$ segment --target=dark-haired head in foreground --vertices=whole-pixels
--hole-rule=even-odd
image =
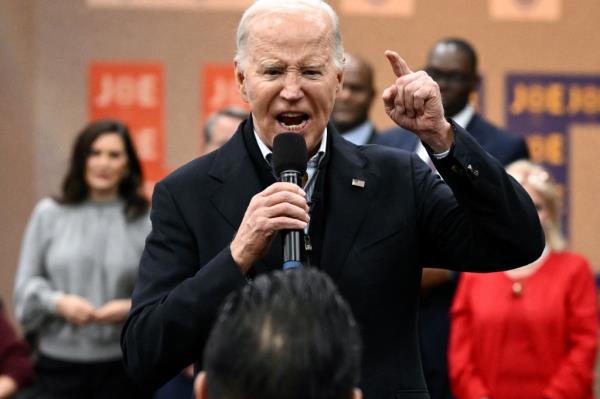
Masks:
[[[358,385],[361,346],[356,324],[349,307],[340,295],[331,280],[323,273],[315,269],[304,268],[290,271],[279,271],[258,277],[253,283],[229,296],[225,302],[207,343],[204,355],[204,370],[198,377],[195,388],[196,398],[203,399],[357,399],[362,397],[360,390],[354,387]]]

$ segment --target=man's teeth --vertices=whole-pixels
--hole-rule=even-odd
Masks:
[[[305,120],[298,124],[291,124],[283,123],[282,121],[282,125],[285,126],[286,129],[293,130],[298,130],[303,128],[307,123],[307,121]]]
[[[305,114],[299,113],[287,113],[281,115],[279,119],[280,124],[289,130],[299,130],[306,126],[308,119]]]

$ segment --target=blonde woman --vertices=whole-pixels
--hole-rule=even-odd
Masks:
[[[532,264],[510,271],[487,274],[466,273],[462,276],[453,304],[449,359],[450,374],[452,390],[457,399],[514,399],[518,398],[539,399],[593,399],[593,373],[597,343],[597,317],[596,290],[593,276],[586,259],[580,255],[566,250],[561,228],[561,197],[558,186],[544,168],[528,161],[518,161],[507,166],[507,171],[527,190],[537,209],[546,237],[547,245],[541,257]]]

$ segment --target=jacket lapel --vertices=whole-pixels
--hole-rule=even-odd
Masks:
[[[213,193],[210,200],[213,205],[230,225],[237,230],[240,224],[246,209],[253,195],[261,191],[261,185],[243,141],[242,132],[238,129],[230,141],[225,144],[222,148],[218,150],[215,161],[209,171],[209,175],[221,183],[220,187]]]
[[[326,199],[327,203],[326,226],[321,263],[321,267],[329,273],[334,279],[345,263],[357,235],[360,226],[368,211],[377,188],[378,182],[378,177],[369,170],[366,158],[361,153],[358,147],[346,142],[331,126],[327,128],[332,134],[332,151],[327,173]]]

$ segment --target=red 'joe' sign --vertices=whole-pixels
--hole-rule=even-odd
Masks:
[[[89,77],[89,113],[90,119],[111,118],[119,119],[128,125],[141,162],[146,182],[146,192],[150,193],[154,183],[165,175],[164,125],[163,117],[164,99],[164,90],[162,66],[158,64],[93,62],[90,66]]]

